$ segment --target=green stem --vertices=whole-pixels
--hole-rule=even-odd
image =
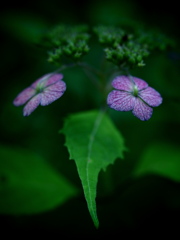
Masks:
[[[77,65],[83,68],[83,69],[85,73],[91,81],[96,87],[97,89],[101,91],[101,85],[99,81],[98,80],[99,77],[102,73],[92,66],[86,63],[80,62],[78,62]]]
[[[91,81],[96,87],[100,92],[101,93],[103,98],[102,105],[103,109],[107,105],[106,100],[107,95],[109,90],[109,82],[106,81],[106,78],[108,78],[108,74],[102,71],[98,70],[92,66],[84,62],[77,62],[75,63],[65,64],[63,65],[55,71],[52,73],[57,73],[63,71],[64,69],[71,68],[77,66],[78,66],[82,67],[85,73]]]
[[[62,71],[63,70],[69,68],[74,67],[78,64],[74,63],[69,63],[71,64],[65,64],[63,65],[55,71],[52,73],[57,73]]]
[[[92,66],[86,63],[82,62],[78,62],[77,65],[87,69],[88,70],[92,72],[96,75],[99,76],[103,74],[103,73]]]

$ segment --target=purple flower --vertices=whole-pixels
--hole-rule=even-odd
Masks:
[[[111,91],[108,96],[107,100],[107,104],[112,108],[118,111],[132,111],[133,114],[138,118],[143,121],[150,119],[152,115],[153,110],[152,107],[156,107],[160,105],[162,102],[162,98],[160,94],[154,89],[148,86],[148,85],[144,80],[131,76],[118,76],[113,80],[112,85],[116,90]]]
[[[15,106],[19,106],[25,104],[26,102],[26,104],[23,110],[23,114],[24,116],[28,116],[40,105],[44,106],[48,105],[62,96],[66,89],[66,83],[61,80],[63,77],[63,74],[51,73],[45,75],[37,80],[29,87],[25,89],[20,93],[18,95],[14,100],[13,103]]]

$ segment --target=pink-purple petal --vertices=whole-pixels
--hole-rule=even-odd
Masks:
[[[34,96],[36,92],[35,89],[34,89],[30,87],[27,88],[23,90],[23,91],[19,93],[17,97],[14,99],[13,103],[15,106],[19,106],[25,104],[28,100]]]
[[[148,85],[145,81],[141,79],[136,77],[130,76],[131,79],[132,77],[133,82],[134,82],[138,89],[139,90],[140,90],[144,89],[148,87]]]
[[[155,107],[159,106],[162,102],[162,98],[160,94],[154,89],[150,87],[147,88],[139,92],[139,97],[143,99],[147,104],[153,107]]]
[[[23,110],[23,114],[24,116],[28,116],[39,106],[41,99],[42,95],[41,97],[42,93],[40,93],[38,94],[31,99],[29,101],[25,106]]]
[[[50,85],[51,85],[57,82],[58,81],[60,81],[63,77],[63,75],[58,73],[54,74],[55,73],[49,73],[38,79],[31,85],[31,87],[36,88],[38,84],[42,84],[42,86],[47,87]]]
[[[112,108],[118,111],[129,111],[133,109],[135,101],[135,97],[130,94],[130,93],[123,91],[114,90],[110,92],[107,99],[107,104]]]
[[[131,76],[126,76],[122,75],[117,77],[113,80],[112,85],[115,89],[127,91],[132,91],[134,86],[135,85],[136,85],[138,90],[140,90],[144,89],[148,87],[148,84],[143,80],[139,78]]]
[[[52,73],[48,73],[50,74],[47,74],[43,76],[42,77],[37,79],[36,81],[31,84],[32,89],[33,88],[36,88],[38,84],[43,83],[41,84],[45,86],[46,81],[52,76]]]
[[[57,91],[64,92],[66,89],[66,83],[63,81],[60,80],[56,82],[56,83],[45,88],[46,91]]]
[[[63,95],[63,92],[58,92],[60,91],[55,92],[51,91],[44,91],[42,95],[41,102],[40,104],[43,106],[49,105],[49,104],[53,102],[59,98]]]
[[[45,89],[42,94],[41,103],[42,106],[44,106],[49,104],[56,100],[62,96],[66,89],[66,85],[65,82],[61,81],[59,81],[54,84],[49,86],[50,87],[45,88]]]
[[[153,111],[153,109],[146,104],[140,99],[137,96],[135,102],[134,107],[132,113],[138,118],[143,121],[149,120],[151,118]]]
[[[115,78],[112,82],[112,86],[116,89],[126,91],[132,91],[133,85],[133,84],[129,78],[128,76],[122,76],[124,75],[120,76],[119,76]]]
[[[60,80],[64,77],[62,76],[64,75],[60,74],[56,73],[58,74],[52,74],[52,77],[51,75],[45,83],[45,87],[49,86],[53,84],[54,84],[59,81],[59,82],[63,83],[61,82],[65,83],[64,82]]]

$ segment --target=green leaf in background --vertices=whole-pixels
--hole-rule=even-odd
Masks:
[[[175,181],[180,181],[180,149],[176,147],[166,143],[158,143],[158,142],[149,146],[146,150],[142,156],[136,169],[135,170],[134,174],[135,176],[139,176],[147,174],[151,174],[151,173],[160,175],[171,179]]]
[[[71,184],[63,177],[58,174],[52,167],[39,156],[29,151],[23,149],[19,149],[2,146],[0,146],[0,213],[5,214],[31,214],[38,213],[52,209],[61,204],[71,197],[73,197],[77,192],[76,188]]]
[[[18,12],[10,11],[7,12],[1,15],[1,23],[2,27],[12,35],[21,41],[38,43],[47,27],[45,20],[34,14]]]
[[[99,223],[96,210],[96,204],[95,200],[96,196],[96,187],[98,179],[98,175],[101,169],[105,170],[108,165],[113,163],[118,157],[123,158],[123,151],[125,150],[123,138],[119,132],[115,127],[109,117],[103,112],[93,111],[88,112],[75,114],[66,119],[64,126],[61,132],[65,134],[66,140],[66,145],[70,154],[70,159],[75,160],[77,167],[78,173],[82,182],[84,192],[90,214],[96,227],[98,227]]]

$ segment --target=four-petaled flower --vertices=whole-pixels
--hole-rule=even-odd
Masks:
[[[138,118],[143,121],[150,119],[152,115],[153,110],[152,107],[156,107],[160,105],[162,102],[162,98],[160,94],[154,89],[148,86],[148,85],[144,80],[131,76],[118,76],[112,81],[112,85],[116,90],[111,91],[108,96],[107,100],[107,104],[112,108],[118,111],[131,111],[132,109],[132,113]]]
[[[55,73],[51,73],[45,75],[37,80],[29,87],[25,89],[14,99],[13,103],[15,106],[19,106],[25,104],[26,102],[26,104],[23,110],[23,115],[26,116],[30,115],[36,108],[40,105],[44,106],[49,104],[56,100],[62,96],[66,89],[66,85],[64,81],[62,81],[63,75],[61,74]]]

